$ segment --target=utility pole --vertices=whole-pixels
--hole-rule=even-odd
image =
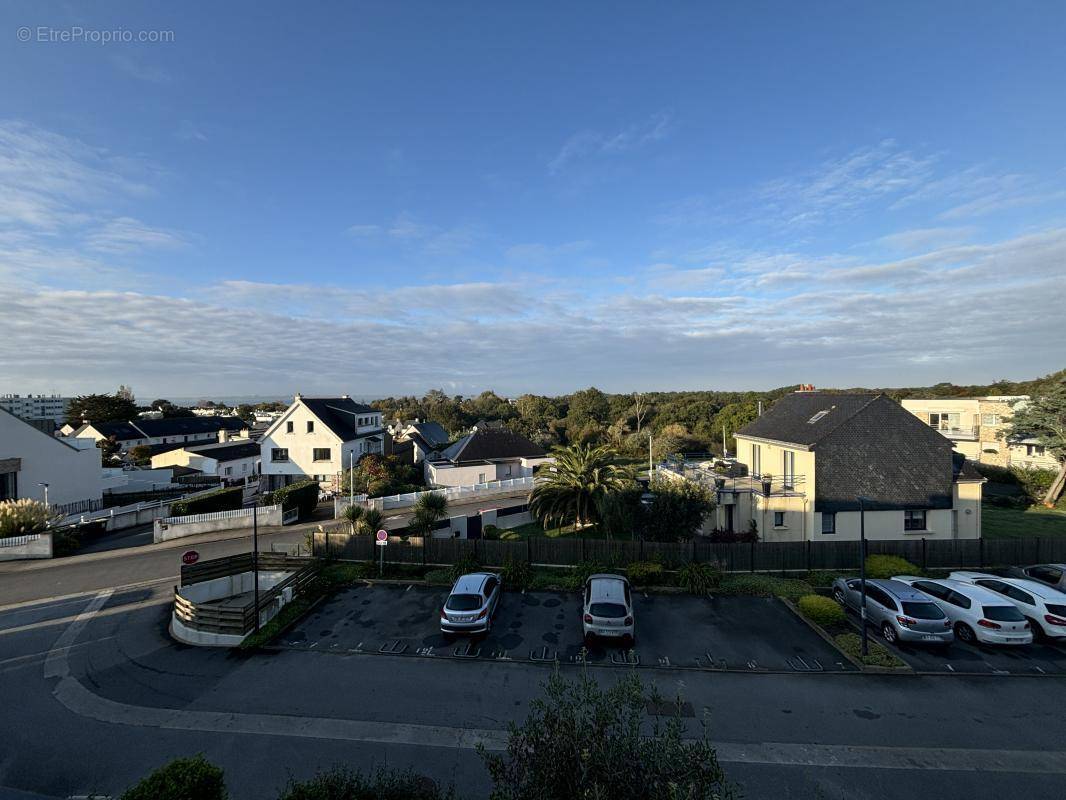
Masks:
[[[354,449],[349,449],[349,458],[350,466],[349,473],[350,495],[350,499],[349,506],[354,505]]]
[[[865,529],[865,503],[868,498],[857,496],[860,507],[860,577],[861,599],[860,609],[862,633],[861,640],[861,654],[865,658],[868,654],[867,610],[866,605],[866,572],[865,568],[866,552]]]
[[[728,452],[726,442],[727,442],[726,433],[726,427],[727,426],[723,425],[722,430],[723,457],[724,458],[728,458]]]
[[[49,487],[49,483],[45,482],[41,482],[37,484],[42,487],[43,487],[44,503],[46,507],[50,508],[48,494]]]
[[[253,580],[254,602],[254,629],[257,634],[260,629],[259,588],[258,547],[257,512],[258,498],[253,502]]]
[[[653,462],[652,438],[652,434],[649,433],[648,438],[649,446],[648,444],[649,460],[649,482],[653,476],[654,469]]]

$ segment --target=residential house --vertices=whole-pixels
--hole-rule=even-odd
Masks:
[[[305,398],[297,393],[292,404],[270,426],[260,440],[261,454],[261,468],[266,490],[272,490],[306,478],[314,478],[320,481],[324,490],[335,490],[339,488],[342,471],[368,453],[391,454],[391,438],[382,424],[382,412],[354,401],[347,395],[335,398]]]
[[[423,461],[426,485],[437,486],[450,486],[469,485],[532,476],[537,466],[554,460],[542,448],[525,437],[499,424],[479,422],[470,433],[442,451],[431,454]]]
[[[253,478],[258,479],[260,470],[261,448],[260,443],[246,438],[229,439],[223,431],[220,443],[197,445],[185,445],[152,456],[151,463],[153,468],[175,466],[191,468],[205,475],[220,477],[225,482],[246,482]]]
[[[865,498],[865,531],[868,539],[971,539],[981,537],[982,478],[964,456],[953,452],[950,441],[883,394],[833,394],[802,390],[781,398],[765,413],[735,434],[741,477],[710,476],[719,496],[713,527],[743,532],[754,522],[761,541],[833,541],[860,538],[860,497]]]
[[[44,500],[46,483],[48,502],[55,506],[62,506],[100,504],[103,492],[103,479],[100,450],[89,440],[68,441],[50,435],[5,410],[0,410],[0,501],[27,498]]]
[[[405,461],[416,464],[421,463],[430,455],[448,444],[450,437],[439,423],[421,421],[417,419],[409,422],[399,422],[389,427],[393,435],[393,454]]]
[[[139,419],[126,422],[111,422],[93,423],[86,420],[69,438],[90,439],[97,442],[107,439],[117,442],[121,454],[138,445],[204,444],[218,441],[221,432],[231,435],[247,435],[248,425],[237,417],[172,417],[159,419]]]
[[[1060,464],[1035,437],[1010,437],[1011,421],[1015,410],[1023,409],[1030,399],[1028,395],[1014,395],[940,399],[907,398],[901,402],[904,408],[952,441],[954,448],[972,461],[998,466],[1058,470]]]

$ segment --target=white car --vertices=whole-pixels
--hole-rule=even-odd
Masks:
[[[975,584],[948,579],[930,579],[903,575],[892,579],[909,585],[932,597],[936,603],[952,622],[956,638],[963,642],[1005,645],[1024,645],[1031,644],[1033,637],[1031,626],[1023,614],[1013,602],[1001,595]]]
[[[1009,599],[1022,613],[1030,623],[1034,634],[1042,633],[1049,638],[1060,639],[1066,638],[1066,594],[1033,581],[1014,578],[1008,578],[976,572],[952,572],[949,577],[954,580],[976,585],[990,590]]]
[[[586,644],[590,644],[596,638],[602,638],[620,642],[632,648],[635,642],[635,624],[631,592],[629,581],[621,575],[600,573],[592,575],[586,580],[583,602],[583,631]]]

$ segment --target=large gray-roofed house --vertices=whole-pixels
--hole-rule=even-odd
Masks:
[[[535,467],[552,460],[543,447],[505,426],[479,423],[472,431],[445,449],[426,458],[425,469],[427,483],[431,485],[447,486],[466,485],[518,478],[532,477]]]

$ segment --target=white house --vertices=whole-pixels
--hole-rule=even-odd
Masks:
[[[297,393],[292,404],[270,426],[260,440],[262,474],[265,490],[273,490],[306,478],[314,478],[320,481],[324,490],[338,489],[342,471],[367,453],[388,454],[391,450],[391,438],[382,425],[382,412],[354,401],[347,395],[335,398],[305,398]]]
[[[448,434],[439,423],[416,420],[405,423],[399,421],[388,429],[393,435],[393,452],[397,457],[415,464],[421,463],[432,454],[446,445],[449,440]]]
[[[103,477],[100,451],[91,440],[69,441],[50,436],[7,411],[0,410],[0,501],[27,498],[44,500],[46,483],[48,502],[56,507],[100,501],[103,493]]]
[[[236,417],[173,417],[160,419],[140,419],[123,422],[84,423],[72,434],[72,438],[87,439],[97,442],[106,439],[114,441],[119,445],[120,452],[126,452],[133,447],[141,445],[194,444],[204,444],[219,441],[221,431],[231,435],[247,434],[248,424]]]
[[[202,445],[187,445],[154,455],[151,460],[152,467],[181,466],[192,468],[206,475],[217,476],[228,482],[244,481],[258,477],[261,452],[260,443],[247,439],[229,439],[221,432],[222,442]]]
[[[533,476],[535,466],[553,461],[543,448],[521,435],[503,426],[479,422],[471,432],[443,451],[431,455],[424,461],[424,472],[427,486],[458,486]]]

